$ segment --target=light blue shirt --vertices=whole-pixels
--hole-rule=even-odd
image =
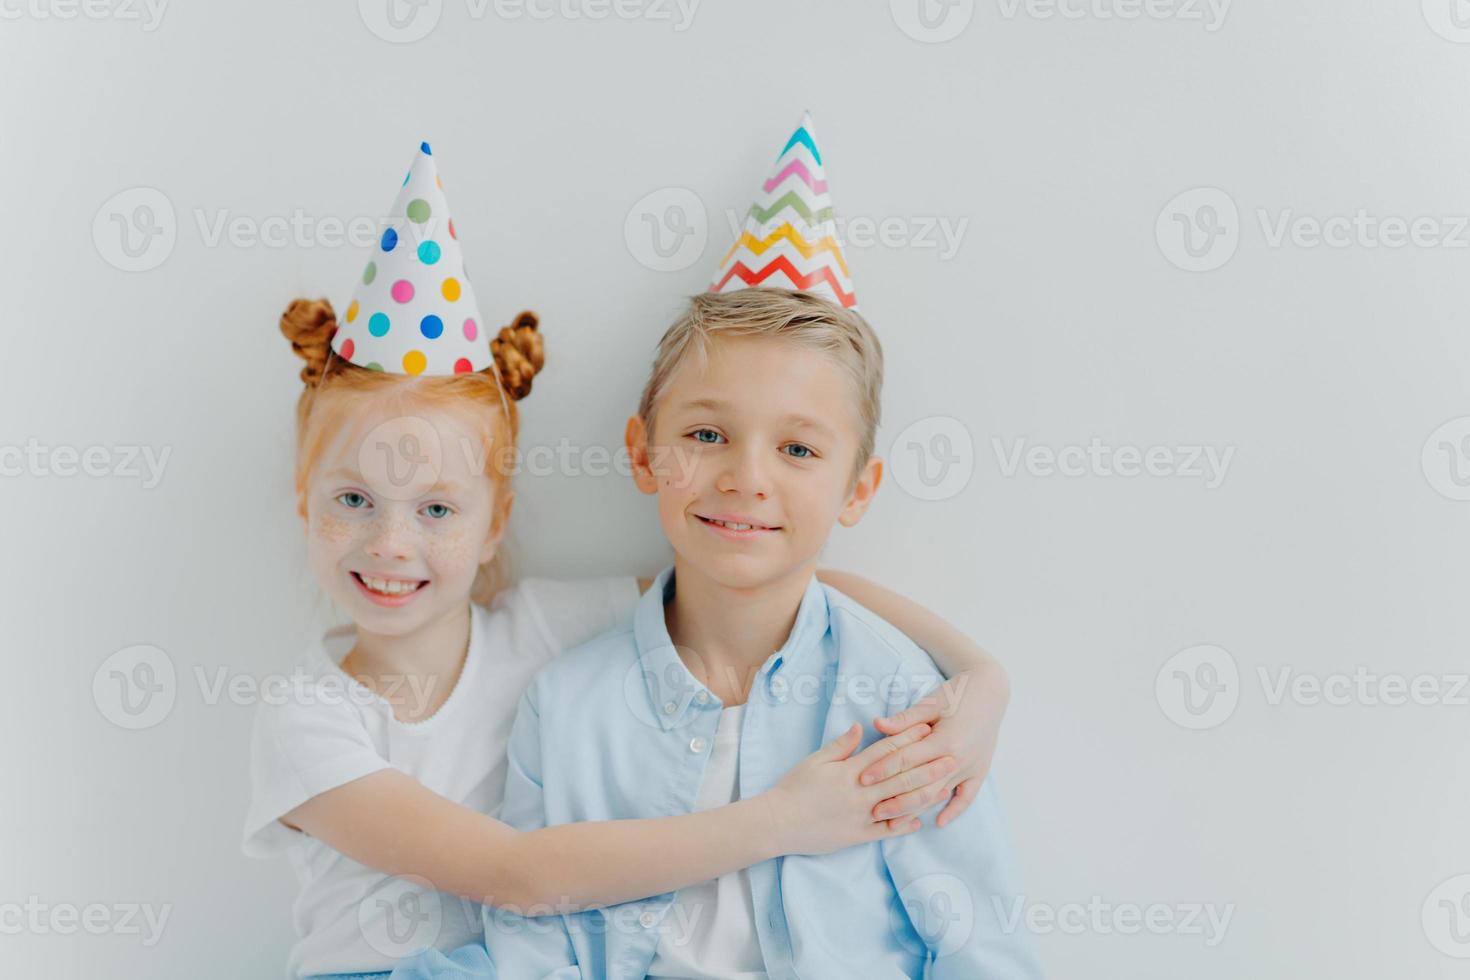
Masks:
[[[1013,851],[994,787],[988,779],[968,810],[941,830],[933,825],[933,809],[918,832],[817,856],[785,856],[749,867],[757,935],[770,978],[930,977],[936,980],[1028,980],[1042,973],[1014,909],[1020,897],[1012,868]],[[674,586],[672,567],[663,571],[636,607],[634,620],[559,657],[539,673],[522,699],[511,738],[503,821],[524,830],[572,822],[681,815],[693,810],[723,703],[688,672],[665,626],[664,605]],[[871,722],[918,701],[943,679],[928,656],[889,623],[812,577],[786,643],[757,672],[748,697],[739,752],[739,793],[744,799],[771,788],[792,766],[858,721],[865,746],[880,737]],[[572,914],[526,918],[486,905],[484,913],[487,952],[469,946],[446,957],[433,951],[401,965],[393,977],[499,976],[505,980],[636,980],[645,976],[660,940],[675,895],[671,892],[635,902]]]

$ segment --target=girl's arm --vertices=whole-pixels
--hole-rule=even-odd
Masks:
[[[530,915],[557,914],[588,905],[608,905],[672,891],[784,854],[817,853],[912,832],[920,823],[911,814],[938,801],[956,762],[948,758],[932,760],[882,783],[860,786],[857,774],[880,758],[895,756],[930,732],[929,725],[922,724],[874,743],[854,757],[862,733],[857,724],[797,765],[771,790],[749,799],[697,813],[662,818],[576,823],[523,832],[435,793],[402,772],[384,769],[315,796],[280,818],[286,826],[306,832],[345,856],[390,875],[414,875],[427,879],[434,889]],[[871,809],[916,782],[928,786],[928,802],[877,820]]]
[[[953,795],[936,820],[941,828],[969,807],[989,771],[1010,694],[1009,679],[1003,667],[974,641],[925,607],[854,574],[819,569],[819,580],[856,600],[907,635],[930,655],[939,669],[949,680],[926,698],[894,716],[874,720],[879,731],[889,735],[922,721],[934,725],[932,734],[920,742],[875,762],[861,775],[864,781],[888,780],[902,770],[943,756],[953,756],[960,765],[947,784]],[[915,812],[918,798],[907,792],[884,802],[874,809],[875,818]]]

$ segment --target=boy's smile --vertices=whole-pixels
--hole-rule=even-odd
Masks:
[[[736,514],[701,515],[696,513],[696,517],[714,532],[733,540],[749,540],[763,534],[780,531],[781,527],[764,524],[749,516]]]

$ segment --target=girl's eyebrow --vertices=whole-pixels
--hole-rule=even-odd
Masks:
[[[437,493],[441,493],[449,495],[457,495],[463,492],[467,489],[465,485],[456,480],[440,480],[424,492],[423,496],[429,496]]]
[[[467,491],[466,485],[455,479],[445,480],[441,479],[423,492],[420,496],[427,496],[439,493],[454,495]],[[326,473],[322,478],[329,481],[341,478],[352,483],[367,483],[357,471],[349,467],[340,467]]]

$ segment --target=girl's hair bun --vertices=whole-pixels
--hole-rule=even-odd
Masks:
[[[296,298],[281,316],[280,327],[282,334],[291,342],[293,351],[307,363],[299,376],[309,386],[315,386],[321,379],[331,350],[330,342],[338,326],[332,306],[326,299],[309,300]]]
[[[519,314],[513,323],[501,329],[498,336],[491,342],[491,348],[504,390],[514,400],[520,400],[530,393],[534,377],[544,366],[544,349],[536,315],[528,310]]]

